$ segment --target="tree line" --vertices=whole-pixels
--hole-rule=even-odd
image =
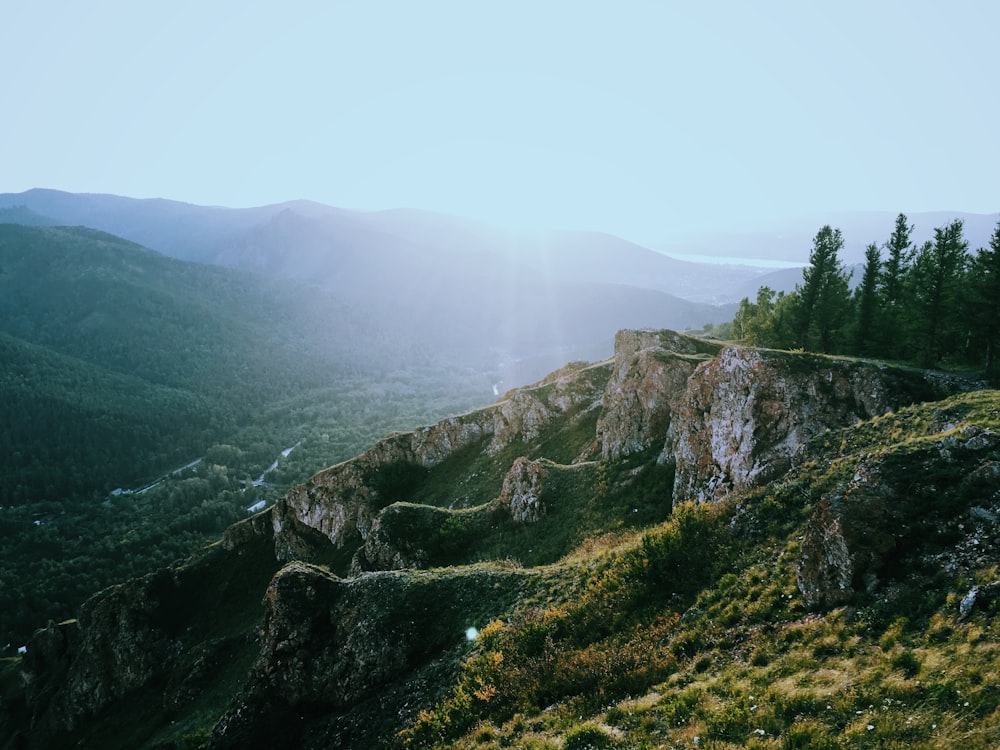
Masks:
[[[789,294],[761,286],[754,301],[744,297],[732,323],[731,335],[751,345],[772,348],[798,348],[826,353],[868,356],[912,362],[922,367],[962,367],[981,370],[992,385],[1000,384],[1000,220],[987,246],[972,254],[963,235],[963,222],[959,218],[934,230],[934,238],[918,245],[912,241],[913,225],[900,213],[890,236],[883,244],[868,244],[860,282],[851,290],[851,273],[838,257],[845,244],[840,230],[824,225],[816,234],[802,281]]]

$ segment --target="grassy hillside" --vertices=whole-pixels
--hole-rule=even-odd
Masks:
[[[86,621],[142,615],[143,629],[110,636],[141,654],[175,645],[151,680],[65,734],[45,735],[47,746],[114,747],[684,748],[995,747],[1000,740],[1000,659],[995,624],[1000,591],[1000,502],[996,468],[1000,463],[1000,392],[980,391],[907,407],[841,429],[822,432],[804,447],[788,472],[770,483],[700,506],[672,497],[673,471],[656,448],[608,461],[591,460],[595,409],[569,410],[534,434],[491,453],[475,440],[430,468],[402,462],[382,463],[363,479],[380,500],[378,542],[420,559],[419,568],[341,578],[347,562],[338,551],[325,564],[290,564],[268,585],[263,628],[260,589],[279,565],[272,557],[270,515],[243,523],[183,565],[105,594],[87,607]],[[543,474],[540,517],[530,522],[514,522],[500,487],[512,462],[526,461]],[[19,706],[15,658],[0,671],[8,706]],[[610,363],[574,370],[596,389],[609,378]],[[59,673],[37,672],[43,690],[60,690]],[[43,663],[45,643],[67,623],[31,643]],[[27,728],[8,711],[8,739]],[[843,569],[850,574],[837,587],[816,588]],[[554,379],[531,390],[537,396],[555,388]],[[460,637],[470,623],[479,627],[473,640]]]
[[[1000,428],[1000,393],[983,392],[916,407],[826,436],[813,445],[807,461],[779,482],[714,506],[681,506],[670,519],[619,546],[614,540],[566,558],[556,566],[561,582],[546,599],[523,602],[510,616],[483,628],[450,693],[403,731],[399,741],[406,747],[652,748],[705,746],[714,748],[995,747],[1000,740],[1000,649],[996,645],[996,598],[985,597],[965,617],[959,605],[974,586],[984,587],[998,579],[996,520],[997,486],[992,469],[974,481],[960,481],[971,464],[942,461],[938,451]],[[875,457],[882,468],[882,485],[912,494],[914,505],[896,509],[899,542],[878,572],[880,580],[837,607],[808,607],[797,584],[803,539],[816,503],[841,494],[861,465]]]

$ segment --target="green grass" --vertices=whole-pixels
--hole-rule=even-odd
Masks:
[[[451,695],[402,734],[406,745],[482,748],[521,746],[564,747],[578,742],[596,747],[694,747],[732,748],[947,747],[994,748],[1000,743],[1000,604],[959,622],[957,604],[968,589],[1000,578],[996,562],[978,568],[974,556],[950,571],[928,565],[888,565],[882,585],[873,594],[862,592],[848,607],[811,611],[796,585],[796,568],[812,501],[851,479],[859,461],[878,459],[885,481],[910,493],[922,482],[937,482],[938,511],[952,520],[997,489],[960,475],[963,466],[940,461],[941,445],[958,445],[982,433],[961,429],[964,423],[992,432],[1000,431],[1000,399],[995,391],[957,396],[943,403],[917,405],[820,438],[811,459],[780,482],[711,507],[689,507],[617,549],[569,560],[554,569],[568,583],[566,596],[526,602],[508,619],[484,630]],[[920,546],[932,539],[920,524],[905,538]],[[915,513],[938,512],[918,499]]]
[[[1000,741],[1000,602],[960,620],[957,606],[970,587],[1000,579],[996,548],[986,534],[978,551],[971,545],[972,507],[996,504],[1000,397],[994,390],[916,405],[817,437],[784,478],[712,505],[681,504],[672,510],[673,466],[658,462],[658,448],[617,461],[556,462],[545,454],[577,458],[596,425],[596,410],[582,409],[550,424],[530,444],[516,443],[488,456],[489,437],[467,446],[430,469],[391,463],[366,478],[384,500],[380,528],[390,542],[422,555],[424,570],[387,572],[340,581],[321,568],[299,565],[351,596],[350,613],[364,613],[366,627],[391,633],[400,622],[426,636],[413,653],[413,673],[342,715],[312,705],[302,708],[303,723],[332,738],[345,726],[367,740],[407,715],[396,744],[407,747],[661,748],[997,747]],[[175,672],[122,702],[66,742],[95,747],[180,747],[197,742],[228,705],[253,659],[261,593],[275,568],[265,537],[242,558],[213,546],[156,584],[165,611],[157,623],[191,646]],[[876,583],[835,607],[809,608],[796,582],[810,524],[817,507],[864,508],[873,495],[885,503],[884,517],[862,517],[862,522],[885,522],[897,541],[872,571]],[[540,519],[518,524],[497,500],[505,474],[520,455],[535,459],[543,472]],[[331,614],[307,642],[322,663],[340,598],[331,597]],[[475,643],[453,643],[460,618],[481,628]],[[0,666],[0,689],[12,690],[16,662]],[[552,380],[539,388],[548,399],[557,385]]]

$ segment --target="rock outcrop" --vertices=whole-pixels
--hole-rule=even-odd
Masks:
[[[519,457],[505,476],[499,500],[500,504],[508,507],[514,521],[521,524],[537,522],[545,513],[545,508],[542,502],[542,487],[548,472],[543,461],[532,461],[524,457]]]
[[[917,401],[944,397],[935,383],[917,371],[881,366],[861,361],[797,353],[732,347],[694,369],[682,398],[675,408],[662,460],[675,461],[674,502],[719,500],[728,493],[765,482],[789,469],[798,450],[811,438],[829,429],[841,428]]]
[[[535,386],[512,391],[494,405],[411,432],[389,435],[360,456],[319,473],[306,483],[294,488],[276,503],[272,516],[276,555],[282,560],[307,559],[313,544],[309,540],[310,532],[317,532],[336,547],[361,546],[371,533],[380,509],[392,503],[410,500],[404,496],[385,496],[372,480],[376,471],[390,464],[400,464],[431,469],[459,450],[479,444],[483,455],[495,457],[514,444],[530,447],[552,424],[599,409],[611,366],[580,363],[556,372]]]
[[[72,730],[81,718],[92,715],[114,700],[145,684],[176,659],[177,647],[164,619],[176,582],[170,572],[165,571],[106,590],[83,605],[78,618],[58,625],[52,623],[34,635],[22,664],[28,688],[28,703],[35,710],[37,730],[43,735]]]
[[[195,560],[106,589],[85,602],[76,620],[49,624],[34,635],[23,658],[22,671],[27,688],[26,705],[31,714],[31,726],[37,747],[46,747],[49,739],[65,735],[116,701],[152,684],[159,684],[158,696],[164,710],[176,710],[202,693],[216,678],[236,650],[254,647],[245,623],[236,613],[259,602],[261,592],[277,568],[267,528],[257,517],[237,525],[228,539],[237,546],[228,550],[219,544]],[[211,639],[190,624],[202,613],[209,613]]]
[[[451,565],[462,561],[477,534],[484,533],[490,521],[490,508],[486,506],[458,511],[411,503],[395,503],[380,511],[364,544],[354,556],[350,570],[352,576],[367,571],[407,569]]]
[[[616,334],[614,368],[603,397],[603,410],[597,425],[597,435],[603,460],[615,459],[640,452],[653,445],[662,445],[670,425],[671,417],[686,389],[689,378],[699,363],[719,350],[720,346],[681,335],[671,331],[625,331]]]
[[[907,569],[929,564],[953,572],[986,566],[1000,547],[1000,491],[996,482],[1000,472],[1000,436],[973,425],[950,427],[945,435],[931,435],[916,445],[899,446],[861,460],[849,480],[827,489],[816,501],[802,541],[802,549],[797,571],[798,585],[807,603],[818,608],[847,602],[860,592],[873,592],[888,575],[905,575]],[[932,561],[927,557],[927,550],[937,550]]]
[[[261,633],[261,651],[243,691],[214,730],[212,748],[263,748],[376,747],[388,744],[394,726],[417,711],[428,698],[427,671],[444,668],[439,662],[442,656],[469,648],[466,629],[483,625],[506,611],[517,597],[532,591],[535,579],[531,573],[480,568],[442,572],[408,571],[370,573],[353,579],[340,579],[321,569],[293,561],[275,576],[265,594],[265,618]],[[310,734],[302,734],[302,715],[311,718]]]

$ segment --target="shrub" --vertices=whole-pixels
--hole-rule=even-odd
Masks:
[[[607,750],[615,746],[615,740],[603,730],[594,726],[583,726],[572,730],[566,734],[562,750]]]

